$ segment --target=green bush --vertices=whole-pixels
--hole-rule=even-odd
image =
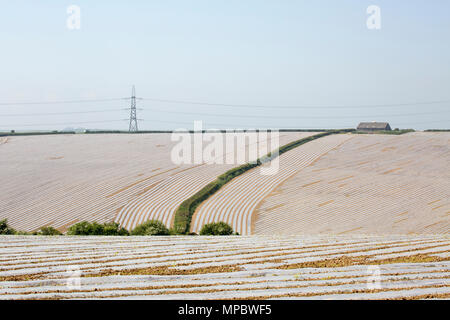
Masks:
[[[33,235],[37,235],[48,236],[62,235],[62,233],[58,230],[52,227],[43,227],[38,231],[33,233]]]
[[[7,221],[7,219],[3,219],[5,220],[0,220],[0,235],[13,235],[17,233],[16,230],[8,226]]]
[[[128,236],[129,234],[129,232],[124,228],[120,227],[118,223],[113,223],[115,222],[111,223],[107,223],[103,224],[103,235],[110,236],[116,236],[114,235],[123,236]]]
[[[68,230],[67,235],[97,235],[116,236],[120,236],[129,235],[129,233],[125,228],[120,228],[119,224],[115,223],[108,223],[100,224],[96,222],[90,223],[86,221],[72,225]]]
[[[73,225],[68,229],[67,234],[68,235],[91,235],[93,232],[93,228],[91,224],[89,222],[85,221],[83,222],[77,223]]]
[[[171,233],[167,227],[161,222],[156,220],[151,220],[137,226],[136,228],[131,231],[131,235],[140,236],[151,236],[166,235],[170,235]]]
[[[16,230],[14,234],[15,235],[24,235],[26,236],[33,235],[32,233],[24,231]]]
[[[233,230],[231,226],[224,222],[217,222],[219,223],[215,223],[205,224],[202,228],[200,232],[200,235],[231,235],[233,234]]]

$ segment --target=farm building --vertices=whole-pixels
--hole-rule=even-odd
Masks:
[[[357,128],[358,131],[366,131],[370,132],[375,131],[390,131],[391,129],[389,123],[385,122],[363,122],[359,124]]]

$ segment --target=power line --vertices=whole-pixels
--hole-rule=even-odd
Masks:
[[[82,114],[100,113],[130,110],[130,118],[125,120],[129,121],[129,131],[138,131],[138,122],[136,110],[136,100],[146,100],[166,103],[183,104],[188,104],[237,108],[284,109],[351,109],[358,108],[362,109],[371,108],[388,108],[402,106],[427,105],[450,103],[450,100],[446,101],[434,101],[409,103],[349,106],[340,105],[330,106],[284,106],[233,104],[202,102],[175,100],[166,100],[150,98],[137,98],[135,92],[135,87],[133,86],[131,97],[102,99],[88,99],[53,101],[45,101],[0,103],[1,106],[36,105],[90,103],[97,102],[122,101],[130,101],[131,105],[129,109],[127,108],[99,110],[76,111],[41,113],[19,114],[8,114],[0,115],[0,117],[47,116],[59,115]],[[160,110],[151,108],[145,110],[156,112],[171,114],[212,117],[231,118],[272,119],[290,119],[294,120],[303,119],[327,119],[378,118],[417,116],[448,113],[450,110],[413,113],[401,113],[377,115],[345,116],[297,116],[261,115],[257,114],[251,115],[215,113],[186,112],[180,111]],[[105,121],[91,121],[62,123],[6,125],[2,127],[19,127],[69,125],[95,123],[106,123],[122,121],[124,120],[107,120]],[[149,122],[159,123],[180,124],[192,125],[192,122],[187,122],[156,120],[153,120]],[[438,120],[440,121],[403,124],[397,125],[411,125],[446,122],[448,120]],[[207,122],[208,125],[229,127],[228,124],[222,123],[219,124]],[[277,127],[280,129],[293,127]]]
[[[450,108],[449,110],[433,112],[414,113],[394,114],[372,115],[350,116],[336,116],[332,117],[312,116],[277,116],[253,115],[231,114],[227,114],[197,113],[193,112],[171,111],[165,110],[151,109],[145,108],[144,111],[148,111],[165,113],[174,114],[191,115],[206,116],[221,117],[242,118],[251,118],[274,119],[337,119],[356,118],[360,118],[364,117],[368,118],[387,117],[397,117],[424,115],[441,114],[450,112]]]
[[[174,121],[156,120],[151,120],[147,122],[170,124],[185,125],[192,126],[193,122]],[[237,128],[242,127],[236,124],[230,125],[222,123],[217,123],[205,122],[204,124],[211,126],[218,126],[230,128]],[[277,126],[266,126],[266,128],[275,129],[293,129],[298,128],[300,127],[290,126],[283,127]],[[259,129],[263,129],[259,125],[257,126],[245,125],[245,127],[250,128]],[[301,126],[301,128],[306,129],[317,129],[317,127],[307,127]],[[348,127],[342,126],[340,127],[342,128],[346,128]]]
[[[166,103],[199,105],[210,106],[226,107],[235,108],[249,108],[272,109],[335,109],[374,108],[385,108],[405,106],[427,105],[438,104],[450,103],[450,100],[437,101],[419,102],[408,103],[386,104],[362,105],[338,105],[330,106],[332,105],[324,106],[293,106],[271,105],[260,105],[238,104],[215,103],[207,102],[202,102],[179,100],[158,99],[152,98],[142,98],[142,100],[146,100],[156,102]]]
[[[298,117],[294,116],[270,116],[258,115],[226,114],[186,112],[178,111],[172,111],[149,108],[135,108],[139,110],[172,114],[191,115],[202,116],[223,117],[240,118],[285,119],[336,119],[359,118],[363,117],[370,118],[385,117],[383,118],[394,117],[400,117],[424,115],[444,114],[450,112],[450,108],[449,110],[433,112],[412,113],[392,114],[372,115],[350,116],[336,116],[332,117],[312,116],[302,116]],[[61,115],[82,114],[103,113],[121,111],[130,110],[127,108],[119,108],[117,109],[95,110],[84,111],[64,112],[38,113],[16,114],[0,114],[0,117],[12,117],[35,116],[48,116]]]
[[[307,105],[297,106],[271,105],[238,104],[219,103],[207,102],[203,102],[183,100],[160,99],[154,98],[146,98],[134,97],[137,100],[144,100],[156,102],[176,104],[185,104],[196,105],[213,106],[237,108],[261,108],[272,109],[276,108],[281,109],[343,109],[366,108],[384,108],[406,106],[430,105],[450,103],[450,100],[432,101],[426,101],[406,103],[381,104],[363,105],[337,105],[315,106],[305,106]],[[133,99],[133,97],[122,97],[124,98],[91,99],[68,100],[52,101],[43,101],[21,102],[4,102],[0,103],[0,106],[40,105],[67,104],[102,102],[121,101]]]
[[[118,122],[129,121],[129,119],[123,119],[119,120],[92,121],[78,122],[57,123],[45,124],[27,124],[5,125],[0,125],[0,127],[18,127],[46,126],[69,125],[87,124],[100,123],[109,123]],[[142,119],[136,119],[141,121],[157,123],[170,124],[193,125],[193,122],[185,121],[170,121],[153,119],[149,121],[146,121]],[[400,126],[417,125],[436,123],[450,122],[450,119],[443,119],[443,120],[423,122],[417,123],[405,123],[395,124]],[[217,123],[205,122],[205,124],[215,126],[220,126],[232,128],[238,126],[235,124],[231,125],[224,123]],[[298,128],[298,126],[286,126],[282,127],[278,126],[266,126],[266,128],[291,129]],[[301,128],[308,129],[315,129],[318,127],[307,127],[301,126]],[[247,127],[261,128],[261,126],[256,126],[244,125]],[[346,128],[350,126],[341,126],[339,127]]]
[[[275,116],[253,115],[244,115],[240,114],[238,115],[232,114],[200,113],[192,112],[172,111],[149,108],[135,108],[139,110],[173,114],[205,116],[222,117],[245,118],[290,119],[335,119],[358,118],[364,117],[369,118],[386,117],[400,117],[424,115],[444,114],[450,112],[450,109],[448,110],[432,112],[412,113],[392,114],[351,116],[322,117],[323,116],[302,116],[298,117],[294,116]],[[119,108],[117,109],[96,110],[65,112],[38,113],[16,114],[0,114],[0,117],[12,117],[35,116],[46,116],[61,115],[82,114],[103,113],[121,111],[129,110],[129,108]]]
[[[188,125],[192,126],[194,122],[182,121],[177,121],[155,120],[151,119],[153,120],[145,121],[148,122],[160,123],[173,124]],[[450,122],[450,119],[445,119],[437,121],[432,121],[416,123],[406,123],[394,124],[399,126],[418,125],[435,123]],[[229,128],[235,127],[240,125],[238,125],[234,124],[230,126],[230,125],[223,123],[218,123],[204,122],[204,124],[211,126],[216,126],[231,127]],[[299,128],[299,126],[266,126],[266,128],[270,128],[287,129]],[[249,125],[245,125],[246,127],[261,128],[260,124],[256,126]],[[344,128],[353,127],[354,125],[355,124],[347,126],[342,125],[339,127]],[[314,129],[318,127],[307,127],[301,126],[301,128],[308,129]]]
[[[434,123],[449,122],[450,124],[450,119],[445,120],[444,118],[444,120],[432,121],[423,122],[415,123],[405,123],[395,124],[401,126],[418,125],[430,124]]]
[[[129,110],[126,108],[122,108],[120,109],[97,110],[83,111],[66,112],[46,113],[16,114],[0,114],[0,117],[14,117],[35,116],[46,116],[61,115],[80,114],[101,113],[111,112]]]
[[[43,126],[50,126],[69,125],[87,124],[100,123],[106,123],[119,122],[128,121],[128,119],[122,119],[120,120],[113,120],[95,121],[75,122],[60,123],[42,124],[25,124],[5,125],[0,125],[0,129],[2,127],[24,127]]]
[[[49,101],[27,102],[18,102],[0,103],[0,106],[8,106],[29,105],[41,105],[62,104],[66,104],[85,103],[102,102],[121,101],[131,99],[129,98],[112,98],[108,99],[97,99],[75,100],[69,100],[53,101]]]

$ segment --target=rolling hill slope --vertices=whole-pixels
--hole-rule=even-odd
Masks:
[[[199,232],[204,224],[209,223],[223,221],[231,225],[235,231],[241,234],[247,235],[251,234],[252,222],[255,218],[254,212],[259,202],[272,192],[278,185],[300,170],[308,166],[324,154],[337,147],[344,142],[353,137],[349,134],[338,134],[321,138],[305,144],[291,150],[279,156],[279,169],[273,174],[267,175],[263,174],[260,167],[255,168],[232,180],[198,207],[192,219],[191,228],[191,232]]]
[[[38,229],[43,226],[53,226],[62,230],[75,223],[83,220],[102,222],[107,222],[115,219],[128,229],[139,223],[151,218],[163,220],[170,227],[174,210],[181,202],[220,174],[237,165],[227,164],[176,165],[171,160],[171,151],[176,143],[171,141],[170,134],[96,134],[94,135],[69,135],[29,136],[2,138],[0,149],[0,219],[7,218],[10,225],[19,230],[30,231]],[[280,133],[280,143],[284,144],[315,133]],[[270,143],[261,138],[258,147],[262,148]]]
[[[375,135],[356,135],[341,146],[325,155],[316,162],[300,171],[282,184],[260,203],[255,211],[256,219],[253,231],[256,234],[315,234],[319,233],[416,234],[450,233],[450,133],[426,133],[418,132],[399,136]]]

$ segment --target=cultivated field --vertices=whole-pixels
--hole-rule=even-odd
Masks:
[[[102,222],[116,221],[126,228],[131,229],[140,223],[150,219],[159,219],[170,227],[173,222],[174,212],[181,202],[192,195],[221,174],[238,165],[234,164],[208,164],[176,165],[171,160],[171,151],[176,143],[171,141],[170,134],[98,134],[93,135],[64,135],[9,137],[0,139],[0,219],[8,218],[8,224],[19,230],[32,231],[44,226],[53,226],[63,231],[73,224],[84,220]],[[316,133],[280,133],[280,144],[285,144]],[[259,139],[258,147],[261,151],[268,147],[270,151],[271,142],[264,139]],[[246,148],[239,148],[236,144],[235,152],[246,152]],[[217,157],[227,156],[225,152]]]
[[[68,237],[0,236],[1,249],[0,266],[0,299],[78,299],[82,298],[111,299],[291,299],[397,299],[450,298],[450,265],[449,258],[450,240],[448,236],[421,236],[277,236],[183,237]],[[79,284],[76,279],[77,275],[81,275]],[[73,272],[78,268],[80,273]]]
[[[216,221],[226,221],[242,234],[337,234],[342,233],[377,234],[448,234],[450,230],[450,133],[411,133],[404,135],[364,135],[346,134],[334,135],[318,139],[287,152],[280,157],[280,172],[271,176],[262,176],[257,167],[233,180],[206,201],[197,209],[191,225],[192,231],[198,232],[204,223]]]
[[[253,234],[343,234],[348,233],[371,234],[450,234],[450,133],[421,133],[417,132],[399,136],[375,135],[354,135],[339,147],[322,156],[318,161],[300,171],[273,190],[271,194],[262,201],[254,213],[256,217]]]
[[[234,179],[206,201],[199,207],[193,217],[191,227],[191,231],[198,233],[203,225],[207,223],[222,221],[226,222],[232,226],[234,230],[244,235],[251,234],[252,221],[256,218],[254,212],[258,204],[278,185],[288,178],[302,169],[310,165],[321,156],[353,137],[349,134],[340,134],[338,135],[333,135],[318,139],[300,146],[283,154],[279,158],[279,169],[275,174],[265,175],[261,174],[261,168],[255,168],[240,176]]]
[[[0,236],[0,299],[351,299],[450,299],[450,238],[449,234],[450,196],[450,133],[411,133],[402,136],[337,134],[320,138],[283,153],[279,158],[279,171],[273,175],[263,175],[260,167],[252,169],[232,180],[198,207],[191,224],[191,230],[198,232],[203,224],[214,221],[226,221],[244,236],[206,237],[194,236],[140,237]],[[212,164],[174,165],[169,157],[174,144],[167,133],[147,135],[84,135],[17,137],[0,140],[0,218],[6,218],[13,227],[22,230],[33,230],[48,224],[63,229],[81,220],[104,222],[114,219],[129,229],[149,219],[159,219],[170,227],[178,205],[224,172],[237,166]],[[282,133],[280,146],[316,133]],[[260,140],[259,147],[272,149],[271,142]]]

